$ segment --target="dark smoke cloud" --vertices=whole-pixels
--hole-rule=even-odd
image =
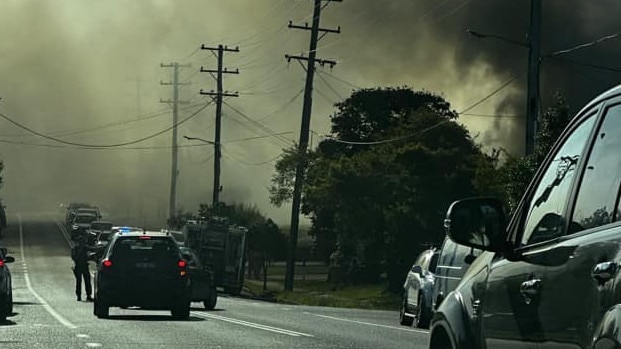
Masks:
[[[289,222],[289,209],[270,206],[266,189],[273,171],[273,159],[299,136],[304,71],[296,61],[287,63],[283,55],[308,53],[309,31],[287,29],[288,20],[300,25],[311,20],[312,0],[222,0],[84,1],[80,0],[48,1],[1,1],[0,6],[0,111],[48,135],[88,129],[112,123],[123,123],[170,109],[158,100],[171,98],[171,87],[158,84],[171,79],[171,69],[158,66],[175,60],[193,65],[182,70],[180,80],[193,83],[181,89],[182,99],[195,103],[204,101],[197,91],[216,89],[211,76],[198,72],[199,67],[215,68],[216,60],[210,52],[197,50],[201,44],[239,46],[241,52],[225,54],[225,67],[240,69],[240,75],[226,74],[225,89],[240,92],[240,97],[226,100],[237,110],[277,132],[290,132],[282,136],[240,141],[249,138],[267,135],[267,131],[225,105],[223,121],[222,200],[252,203],[282,224]],[[333,103],[348,96],[355,87],[406,86],[441,93],[458,112],[472,105],[513,77],[519,79],[470,112],[476,114],[508,115],[501,118],[465,116],[460,119],[485,146],[502,146],[519,155],[523,148],[527,49],[495,40],[471,38],[464,33],[467,28],[522,41],[527,37],[530,0],[347,0],[328,4],[321,18],[323,28],[342,28],[341,34],[328,34],[319,42],[318,57],[338,60],[332,71],[321,67],[316,75],[311,126],[318,134],[328,132]],[[0,141],[29,143],[0,145],[0,157],[6,162],[5,185],[0,195],[13,210],[49,211],[62,202],[74,199],[94,201],[117,217],[137,217],[137,221],[163,223],[167,213],[170,176],[170,133],[135,145],[153,149],[128,149],[92,150],[50,147],[59,145],[42,139],[1,121]],[[544,0],[542,52],[553,52],[615,33],[620,29],[615,16],[621,8],[619,1]],[[557,89],[565,93],[574,112],[592,97],[618,82],[619,74],[545,58],[542,64],[542,101]],[[182,148],[179,153],[178,207],[193,212],[200,202],[211,202],[213,177],[212,148],[208,146]],[[170,125],[170,113],[141,121],[58,137],[76,142],[105,144],[135,139],[160,131]],[[565,56],[578,61],[619,68],[620,40],[612,40]],[[178,134],[213,139],[214,107],[209,108],[180,127]],[[180,111],[182,119],[197,108]],[[197,145],[180,138],[180,146]]]

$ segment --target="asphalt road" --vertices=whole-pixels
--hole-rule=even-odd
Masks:
[[[39,215],[9,215],[9,225],[0,244],[6,247],[17,260],[9,265],[13,276],[14,314],[5,322],[0,324],[0,348],[48,349],[63,348],[313,348],[427,348],[428,332],[398,325],[398,312],[282,305],[224,296],[220,296],[215,310],[205,311],[200,303],[193,303],[190,320],[172,320],[169,312],[111,308],[109,319],[99,319],[93,316],[93,303],[76,301],[68,240],[54,220],[63,218],[43,214]]]

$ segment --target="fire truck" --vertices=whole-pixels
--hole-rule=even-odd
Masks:
[[[213,217],[207,220],[189,221],[183,226],[182,231],[186,239],[186,245],[196,253],[203,264],[212,270],[216,287],[228,294],[239,295],[243,287],[244,281],[246,237],[247,229],[243,227],[230,224],[229,219],[224,217]]]

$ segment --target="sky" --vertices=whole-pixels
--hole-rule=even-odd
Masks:
[[[74,200],[94,202],[114,217],[128,217],[151,225],[165,224],[170,193],[172,126],[172,86],[172,69],[160,65],[175,62],[192,66],[180,68],[179,143],[177,209],[195,212],[200,202],[211,203],[213,179],[213,147],[202,142],[185,140],[183,136],[214,140],[215,106],[200,90],[216,90],[215,78],[199,69],[215,69],[218,63],[213,53],[200,46],[239,48],[239,52],[225,52],[223,66],[240,74],[224,74],[224,89],[240,96],[225,98],[222,115],[222,201],[255,205],[267,216],[284,226],[290,222],[291,206],[275,207],[270,204],[267,190],[279,154],[299,138],[305,72],[299,61],[286,61],[285,54],[308,55],[310,31],[287,28],[289,21],[300,26],[312,22],[312,0],[5,0],[0,2],[0,113],[9,119],[0,119],[0,158],[4,163],[4,183],[0,196],[9,211],[54,211],[63,203]],[[518,156],[524,149],[525,95],[528,49],[492,38],[479,39],[466,35],[466,28],[524,43],[528,34],[530,0],[346,0],[323,3],[321,28],[340,29],[340,33],[327,33],[318,43],[317,57],[338,61],[334,68],[318,66],[314,81],[311,142],[314,147],[329,131],[334,105],[359,88],[406,86],[442,95],[460,115],[459,120],[486,149],[501,147]],[[541,99],[544,105],[554,91],[564,92],[574,112],[598,94],[619,83],[621,42],[615,36],[553,58],[541,59]],[[619,1],[544,0],[542,32],[542,53],[547,54],[615,35],[620,31],[616,15],[621,9]]]

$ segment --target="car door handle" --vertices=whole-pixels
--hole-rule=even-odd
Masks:
[[[591,276],[596,280],[601,283],[603,283],[609,280],[614,277],[618,269],[618,263],[610,261],[608,262],[603,262],[596,265],[592,271]]]
[[[535,296],[538,294],[541,286],[541,280],[534,278],[529,280],[522,283],[520,287],[520,292],[524,299],[526,304],[530,304]]]

